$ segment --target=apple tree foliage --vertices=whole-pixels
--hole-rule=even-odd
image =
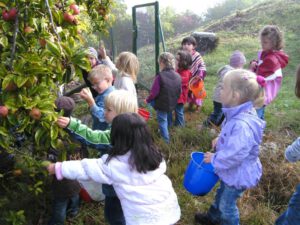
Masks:
[[[70,81],[71,77],[81,76],[81,70],[90,70],[90,65],[86,58],[85,43],[85,38],[88,34],[96,31],[101,32],[107,32],[107,26],[113,17],[108,15],[113,4],[112,0],[39,0],[35,1],[27,0],[0,0],[0,7],[1,13],[0,20],[0,84],[1,92],[0,105],[4,107],[4,115],[0,114],[0,147],[7,149],[13,148],[17,135],[24,133],[30,135],[36,149],[46,149],[51,146],[56,148],[58,135],[63,135],[63,131],[57,127],[55,122],[58,115],[55,111],[54,101],[58,96],[60,85]]]

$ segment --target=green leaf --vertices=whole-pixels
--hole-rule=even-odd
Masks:
[[[0,45],[2,45],[5,49],[8,45],[8,38],[4,36],[0,37]]]
[[[37,128],[39,129],[35,132],[35,140],[38,146],[39,144],[40,146],[40,140],[42,136],[46,133],[44,129],[40,127],[41,128]]]
[[[11,97],[4,99],[4,103],[7,107],[11,109],[15,109],[15,110],[19,108],[19,106],[17,102],[17,96],[13,97],[11,95]]]
[[[47,40],[47,44],[46,46],[49,51],[55,56],[61,58],[62,56],[62,54],[59,47],[54,43],[51,43],[53,42]]]
[[[4,136],[8,136],[9,132],[3,127],[0,127],[0,134]]]
[[[17,76],[17,78],[16,76],[14,80],[16,84],[19,88],[21,87],[28,81],[28,77]]]
[[[15,77],[14,74],[7,74],[9,75],[5,76],[4,80],[2,82],[2,89],[6,89],[6,88],[11,81],[13,81],[14,77]]]
[[[6,8],[7,6],[2,2],[0,2],[0,7]]]
[[[50,133],[51,140],[56,140],[58,136],[58,126],[55,124],[54,124],[51,126]]]

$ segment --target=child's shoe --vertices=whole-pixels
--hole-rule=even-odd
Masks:
[[[209,218],[207,214],[203,213],[196,213],[195,216],[195,220],[196,222],[201,224],[204,225],[217,225],[216,223],[212,222]]]

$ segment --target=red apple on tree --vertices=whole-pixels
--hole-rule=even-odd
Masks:
[[[4,21],[9,21],[9,14],[7,10],[3,10],[2,13],[2,17]]]
[[[32,109],[29,114],[31,118],[36,119],[34,120],[39,120],[41,117],[41,113],[39,109],[37,108],[32,108]]]
[[[75,18],[74,16],[66,12],[65,12],[63,16],[64,16],[64,20],[70,23],[74,23],[73,22]]]
[[[73,11],[73,15],[78,15],[80,13],[80,9],[79,9],[78,5],[77,5],[74,3],[73,2],[70,6],[70,11],[71,9]]]
[[[26,34],[31,33],[35,30],[29,26],[26,26],[24,29],[24,31]]]
[[[0,106],[0,117],[6,117],[8,114],[8,108],[5,106]]]
[[[17,16],[17,9],[15,8],[11,8],[13,9],[10,9],[8,13],[9,13],[9,19],[11,20],[15,20]]]
[[[42,45],[40,46],[44,48],[45,47],[47,43],[45,39],[44,38],[40,38],[39,40],[39,44]]]

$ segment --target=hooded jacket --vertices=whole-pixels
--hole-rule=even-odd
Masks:
[[[216,145],[216,152],[212,159],[212,165],[214,166],[215,172],[224,183],[237,189],[247,189],[257,185],[262,175],[262,166],[259,157],[259,147],[261,143],[265,126],[265,122],[258,118],[252,102],[248,102],[234,107],[222,109],[226,119],[224,123]]]
[[[282,51],[283,50],[277,51],[272,50],[270,51],[263,51],[259,56],[258,66],[255,74],[265,77],[266,82],[265,91],[265,105],[267,105],[272,101],[275,99],[281,86],[282,76],[282,69],[286,67],[288,63],[289,58],[287,54]]]

